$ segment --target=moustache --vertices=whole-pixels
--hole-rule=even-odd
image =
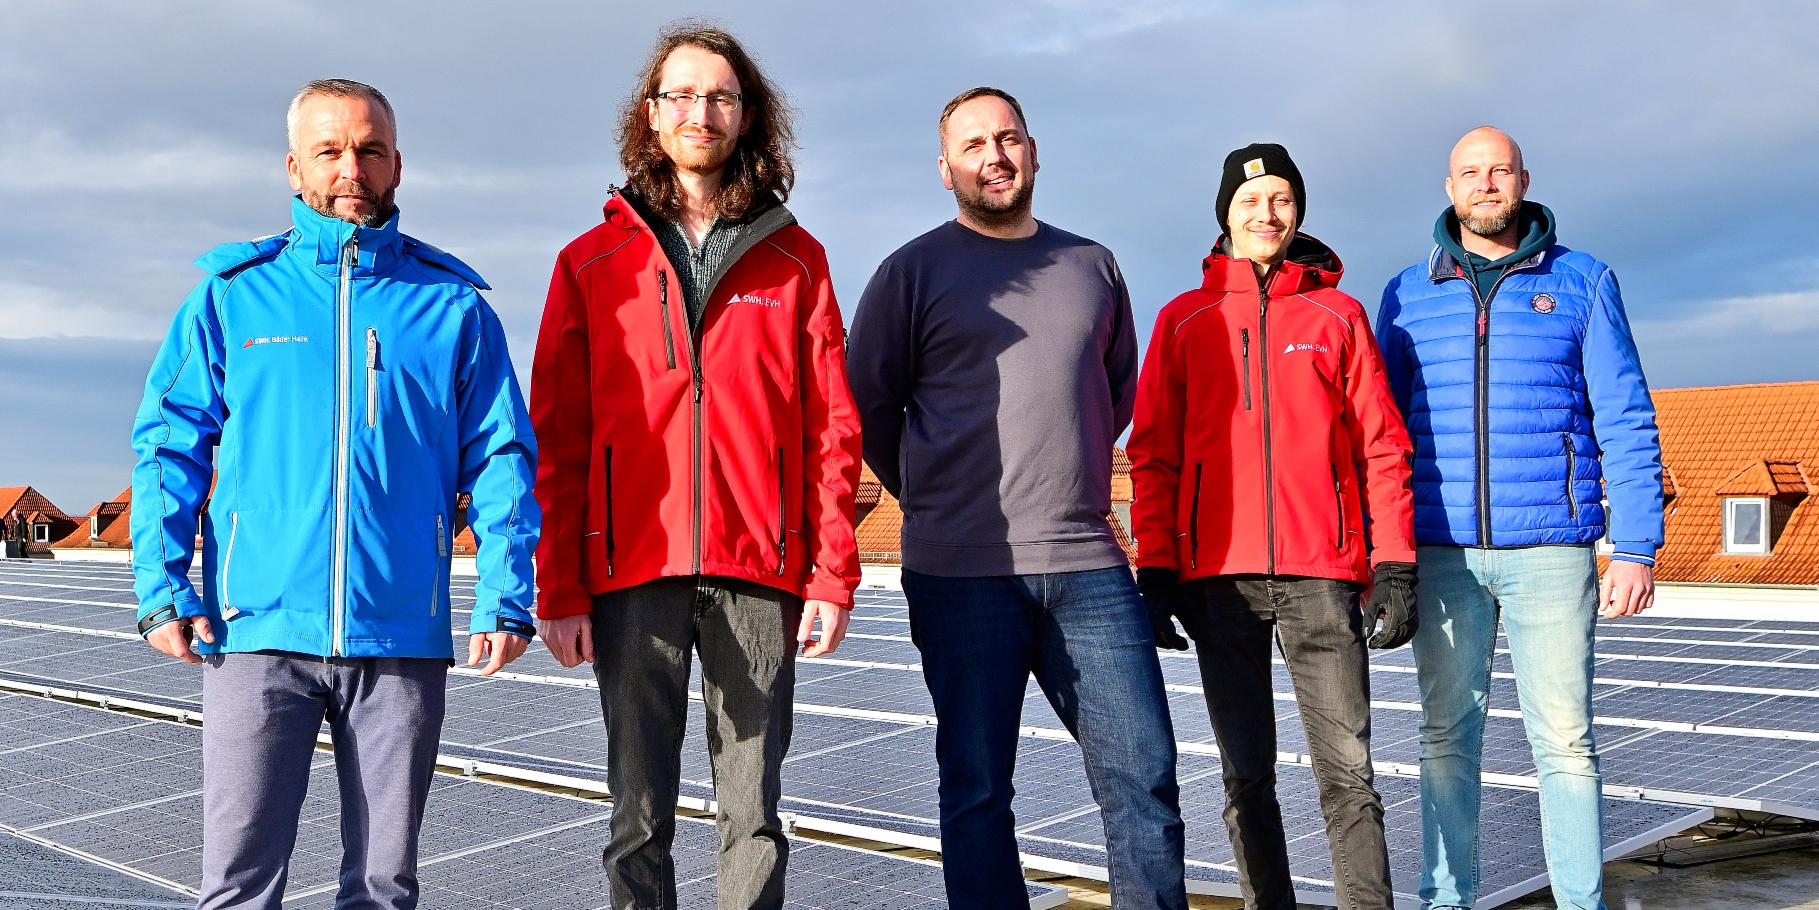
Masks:
[[[379,195],[358,181],[343,181],[332,186],[327,195],[335,197],[363,199],[369,201],[376,201]]]

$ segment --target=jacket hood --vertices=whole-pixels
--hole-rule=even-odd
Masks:
[[[1299,234],[1291,241],[1287,257],[1271,274],[1269,291],[1273,294],[1289,294],[1305,292],[1318,287],[1336,288],[1343,273],[1343,266],[1336,254],[1324,243],[1309,235]],[[1222,234],[1216,246],[1203,262],[1203,291],[1256,291],[1258,287],[1252,263],[1247,259],[1234,258],[1230,253],[1230,237]]]
[[[1525,200],[1522,204],[1519,217],[1522,228],[1522,239],[1516,251],[1490,263],[1489,268],[1502,268],[1511,264],[1525,261],[1551,248],[1556,242],[1556,222],[1551,210],[1539,203]],[[1455,263],[1463,264],[1469,261],[1460,239],[1460,222],[1454,209],[1449,204],[1437,221],[1434,230],[1434,240]]]

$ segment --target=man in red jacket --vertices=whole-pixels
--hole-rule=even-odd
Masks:
[[[1340,907],[1390,910],[1392,898],[1382,816],[1371,765],[1367,637],[1382,618],[1371,647],[1400,647],[1413,635],[1415,578],[1409,440],[1394,403],[1370,325],[1359,303],[1336,289],[1342,265],[1324,243],[1295,233],[1306,207],[1302,176],[1280,145],[1253,145],[1227,156],[1216,211],[1224,216],[1226,232],[1205,263],[1202,287],[1175,298],[1159,315],[1141,375],[1130,446],[1139,583],[1160,645],[1185,649],[1170,616],[1178,616],[1193,639],[1223,765],[1227,824],[1248,909],[1291,910],[1295,903],[1274,774],[1277,746],[1270,649],[1275,638],[1290,670],[1320,792]],[[1360,610],[1360,594],[1372,580],[1370,564],[1377,566],[1369,603]]]
[[[535,490],[545,515],[537,561],[539,632],[561,664],[594,663],[608,735],[608,776],[615,803],[605,861],[615,908],[674,908],[673,840],[692,651],[698,651],[721,834],[717,884],[721,908],[781,908],[787,844],[777,810],[782,762],[790,739],[796,645],[810,658],[833,651],[842,636],[860,574],[852,521],[860,453],[859,425],[844,371],[843,334],[823,249],[781,204],[794,180],[787,106],[733,37],[720,30],[685,25],[664,31],[622,116],[618,136],[628,185],[606,203],[604,222],[563,249],[554,271],[534,362],[530,412],[543,452]]]

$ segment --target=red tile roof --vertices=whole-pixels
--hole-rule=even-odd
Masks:
[[[1663,390],[1654,393],[1662,439],[1663,459],[1670,470],[1666,544],[1658,557],[1656,576],[1660,581],[1782,585],[1819,585],[1819,498],[1810,496],[1809,480],[1819,480],[1819,381],[1755,385]],[[1727,496],[1770,496],[1794,506],[1770,556],[1725,555],[1722,551],[1722,500]]]
[[[74,530],[56,542],[49,545],[51,549],[131,549],[130,524],[131,490],[130,486],[112,500],[98,504],[87,513],[91,520],[79,522]],[[90,536],[92,525],[98,525],[100,529],[99,537]]]

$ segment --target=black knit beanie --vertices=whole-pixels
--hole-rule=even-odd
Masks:
[[[1229,232],[1229,208],[1238,187],[1250,179],[1270,175],[1281,177],[1290,184],[1295,197],[1298,214],[1294,227],[1298,229],[1305,220],[1306,205],[1304,183],[1300,172],[1282,145],[1271,143],[1259,143],[1231,152],[1225,159],[1222,177],[1216,203],[1216,211],[1219,223]]]

